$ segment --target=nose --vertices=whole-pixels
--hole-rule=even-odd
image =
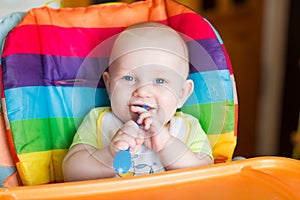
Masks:
[[[136,89],[133,94],[134,97],[147,98],[151,98],[153,93],[153,89],[155,89],[150,85],[143,85],[145,86],[141,86]]]

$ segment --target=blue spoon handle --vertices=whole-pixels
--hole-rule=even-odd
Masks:
[[[119,174],[123,174],[127,173],[131,166],[132,162],[131,160],[130,147],[127,148],[129,149],[119,151],[116,155],[113,161],[113,166],[115,171]],[[142,106],[142,108],[147,109],[148,109],[148,106]],[[137,124],[140,128],[140,124],[137,123]],[[136,120],[137,120],[139,116],[138,116]]]

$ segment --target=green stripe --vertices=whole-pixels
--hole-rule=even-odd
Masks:
[[[82,118],[44,118],[42,119],[34,119],[15,121],[11,123],[11,128],[13,135],[16,150],[18,155],[19,154],[51,150],[52,149],[68,149],[72,142],[76,129],[82,121]],[[234,101],[227,101],[223,102],[185,106],[181,110],[184,112],[190,114],[199,119],[203,129],[208,134],[218,134],[234,131]]]
[[[198,119],[199,119],[201,125],[204,131],[208,134],[218,134],[223,133],[230,132],[234,130],[234,101],[232,100],[233,101],[218,102],[205,104],[201,104],[189,106],[184,106],[181,110],[185,113],[191,114],[192,115]]]
[[[68,149],[72,142],[76,129],[81,122],[83,118],[46,118],[42,119],[34,119],[18,121],[11,122],[11,128],[14,140],[14,142],[17,154],[20,154],[34,152],[45,151],[53,149]]]

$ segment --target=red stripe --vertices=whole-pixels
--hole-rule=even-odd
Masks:
[[[223,43],[222,47],[226,60],[229,72],[231,73],[229,74],[233,74],[233,71],[230,59],[226,49]]]
[[[237,137],[238,133],[238,104],[235,104],[234,107],[234,136]]]
[[[12,133],[12,132],[9,128],[7,131],[7,137],[10,150],[13,158],[16,163],[19,162],[19,158],[18,158],[15,147],[13,138]]]
[[[105,40],[118,33],[124,29],[124,27],[112,28],[82,28],[78,27],[68,28],[49,25],[24,25],[15,28],[9,35],[5,43],[5,48],[3,52],[3,56],[14,54],[40,54],[47,55],[45,54],[64,56],[71,56],[86,57],[90,53],[92,49]],[[169,18],[167,23],[177,31],[191,37],[186,40],[194,39],[217,38],[210,26],[200,15],[190,13],[174,16]],[[105,57],[110,52],[103,52]],[[166,21],[161,21],[162,23],[166,23]]]

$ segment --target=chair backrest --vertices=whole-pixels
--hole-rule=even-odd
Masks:
[[[10,32],[5,41],[2,58],[3,85],[5,104],[9,125],[7,133],[10,137],[11,149],[19,174],[24,185],[29,185],[64,181],[61,167],[62,161],[71,143],[77,127],[87,112],[93,107],[110,105],[103,82],[92,82],[99,79],[99,73],[107,64],[109,50],[100,49],[100,54],[95,53],[95,47],[105,43],[110,44],[109,40],[128,26],[142,21],[156,21],[167,24],[184,35],[190,52],[190,77],[195,83],[195,91],[183,107],[183,111],[191,114],[198,118],[210,141],[213,149],[213,155],[216,162],[223,162],[230,161],[236,144],[237,106],[235,83],[230,62],[223,43],[218,34],[208,21],[193,11],[171,0],[146,0],[131,4],[103,5],[96,5],[85,8],[61,9],[54,9],[46,7],[33,9],[28,12],[20,23]]]

